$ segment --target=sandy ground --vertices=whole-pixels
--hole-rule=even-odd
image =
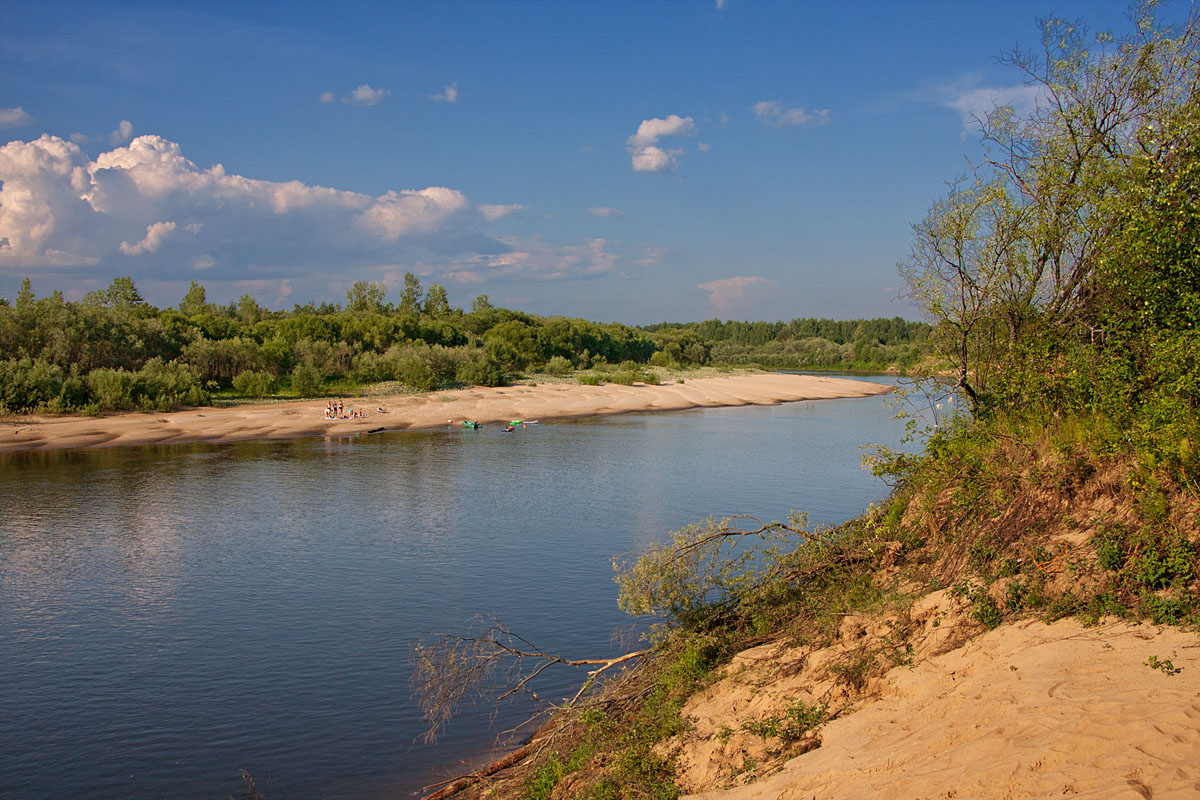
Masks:
[[[890,387],[866,382],[818,376],[765,374],[698,378],[655,386],[547,384],[490,388],[481,387],[411,396],[344,400],[345,408],[365,408],[366,418],[328,421],[323,420],[324,400],[222,408],[203,408],[171,413],[137,413],[90,417],[20,416],[0,420],[0,452],[206,441],[215,442],[260,438],[283,438],[313,435],[336,436],[367,432],[437,428],[469,418],[490,426],[513,419],[546,420],[649,411],[668,411],[702,407],[768,405],[804,400],[869,396],[890,391]]]
[[[1116,622],[1088,629],[1073,619],[1048,625],[1033,621],[1002,627],[910,667],[895,667],[883,678],[878,697],[823,727],[821,747],[786,761],[778,771],[751,784],[691,795],[692,800],[859,800],[863,798],[1133,798],[1200,798],[1200,638],[1195,633]],[[729,691],[718,691],[689,710],[697,717],[729,718]],[[760,685],[742,699],[743,707],[768,688]],[[1172,673],[1152,666],[1151,656],[1176,668]],[[706,760],[714,763],[724,756],[710,751]]]

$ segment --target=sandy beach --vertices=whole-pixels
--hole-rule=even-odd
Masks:
[[[768,373],[697,378],[651,386],[552,384],[476,387],[417,395],[344,400],[345,409],[365,409],[365,418],[324,420],[325,399],[224,408],[206,407],[168,413],[159,412],[114,414],[97,417],[25,415],[0,420],[0,452],[196,442],[222,442],[260,438],[286,438],[304,436],[341,436],[372,432],[439,428],[468,418],[489,426],[516,419],[541,421],[639,412],[684,410],[692,408],[776,404],[806,400],[860,397],[886,393],[891,386],[833,377]]]
[[[860,798],[975,799],[1070,797],[1105,798],[1179,798],[1200,796],[1200,638],[1193,632],[1114,620],[1092,628],[1068,618],[1049,625],[1031,620],[1001,627],[911,667],[896,667],[881,680],[874,698],[823,728],[821,747],[788,761],[772,774],[752,784],[688,794],[689,800],[856,800]],[[753,717],[773,686],[749,682],[744,675],[694,700],[687,709],[701,728],[715,721],[732,726],[739,716]],[[737,782],[734,776],[717,777],[715,769],[743,763],[746,754],[732,754],[739,742],[700,741],[689,750],[693,786]]]

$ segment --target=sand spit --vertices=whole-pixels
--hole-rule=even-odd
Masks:
[[[691,800],[825,800],[971,798],[1200,798],[1200,636],[1175,629],[1115,621],[1090,629],[1071,619],[1049,624],[1033,621],[1004,626],[910,667],[895,667],[882,678],[877,696],[820,729],[821,746],[785,762],[780,770],[751,784],[691,795]],[[703,726],[705,719],[731,721],[731,704],[745,711],[772,687],[731,677],[726,680],[743,684],[741,702],[735,686],[717,687],[686,710]],[[693,774],[699,776],[704,760],[713,768],[730,756],[714,743],[705,757],[691,747]]]
[[[365,419],[323,420],[324,399],[226,408],[202,408],[170,413],[137,413],[90,417],[28,415],[0,420],[0,452],[191,442],[220,442],[259,438],[286,438],[311,435],[340,436],[369,432],[439,428],[454,420],[472,419],[487,425],[514,419],[547,420],[652,411],[669,411],[707,407],[778,404],[793,401],[870,396],[891,391],[889,386],[840,378],[775,373],[697,378],[655,386],[548,384],[454,390],[411,396],[344,400],[345,408],[366,409]]]

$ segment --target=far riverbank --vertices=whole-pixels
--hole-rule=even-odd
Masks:
[[[517,419],[540,421],[654,411],[675,411],[696,408],[776,404],[809,400],[860,397],[888,393],[893,387],[859,380],[809,375],[771,373],[697,378],[651,386],[552,384],[480,387],[392,397],[344,400],[345,409],[365,409],[365,418],[324,420],[324,399],[224,408],[206,407],[177,412],[126,413],[99,417],[30,415],[0,421],[0,452],[122,446],[164,443],[221,442],[260,438],[278,439],[305,436],[340,436],[374,432],[439,428],[468,418],[489,426]]]

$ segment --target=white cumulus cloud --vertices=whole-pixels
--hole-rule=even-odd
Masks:
[[[266,181],[228,173],[219,163],[205,170],[188,160],[177,143],[148,134],[91,159],[74,143],[48,134],[32,141],[12,141],[0,147],[0,272],[97,267],[123,273],[130,270],[128,256],[137,256],[136,276],[172,281],[199,269],[231,279],[244,278],[246,269],[287,269],[297,277],[339,265],[339,269],[396,261],[427,252],[450,261],[464,253],[502,252],[510,247],[476,230],[482,222],[517,210],[515,205],[474,206],[462,192],[444,187],[390,191],[377,196],[290,181]]]
[[[678,163],[678,157],[683,151],[679,149],[665,150],[656,146],[651,145],[643,147],[632,153],[632,166],[635,171],[644,172],[664,172],[673,171]]]
[[[482,204],[477,206],[478,211],[486,221],[492,222],[520,211],[524,210],[525,206],[520,204]]]
[[[373,106],[381,102],[390,92],[390,90],[373,88],[367,84],[362,84],[353,90],[348,97],[343,98],[343,102],[361,106]]]
[[[693,119],[673,114],[664,119],[656,118],[647,119],[641,122],[636,133],[629,140],[629,146],[638,147],[656,144],[662,137],[669,136],[693,135],[696,131]]]
[[[470,204],[461,192],[443,187],[430,187],[422,190],[390,191],[375,200],[359,217],[360,224],[365,228],[376,233],[385,241],[394,241],[403,236],[434,231],[446,222],[451,216],[468,208]]]
[[[110,145],[115,146],[127,142],[131,139],[133,131],[132,123],[128,120],[121,120],[117,128],[110,134],[109,139]]]
[[[431,95],[430,98],[436,101],[450,103],[456,103],[458,96],[458,90],[457,83],[453,83],[444,87],[443,92]]]
[[[168,237],[176,229],[176,223],[172,221],[161,221],[147,226],[144,238],[133,245],[123,240],[119,246],[120,251],[127,255],[134,256],[144,253],[157,251]]]
[[[809,111],[801,107],[787,108],[779,101],[770,100],[756,103],[751,108],[757,119],[764,124],[771,127],[808,126],[821,126],[829,123],[829,109]]]
[[[364,83],[346,95],[339,97],[332,91],[323,91],[318,97],[320,103],[329,104],[339,100],[344,104],[362,106],[373,106],[378,104],[390,94],[390,90],[379,88],[374,88]]]
[[[19,106],[8,108],[0,108],[0,128],[13,127],[28,125],[33,123],[35,118],[21,107]]]
[[[669,136],[688,136],[696,134],[696,127],[692,118],[673,114],[665,118],[653,118],[642,121],[637,130],[627,141],[627,149],[631,157],[633,170],[643,172],[670,172],[677,166],[678,156],[682,154],[682,149],[665,149],[658,146],[660,139]]]

